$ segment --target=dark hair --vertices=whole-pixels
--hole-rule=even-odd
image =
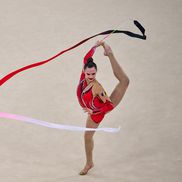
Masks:
[[[87,62],[84,66],[84,70],[86,70],[86,68],[90,68],[95,67],[96,71],[97,69],[97,65],[93,62],[93,58],[91,57],[87,59]]]

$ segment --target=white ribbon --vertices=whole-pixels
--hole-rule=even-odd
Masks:
[[[12,114],[8,113],[0,112],[0,118],[3,118],[17,120],[29,123],[40,125],[46,127],[59,129],[73,131],[99,131],[110,132],[114,133],[119,131],[120,129],[120,127],[116,128],[105,128],[107,127],[101,128],[88,128],[75,126],[71,125],[67,125],[52,123],[40,120],[27,117],[19,115]]]

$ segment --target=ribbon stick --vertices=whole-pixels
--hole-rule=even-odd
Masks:
[[[102,35],[108,35],[104,39],[108,37],[109,35],[113,34],[118,33],[122,33],[126,35],[131,37],[145,40],[146,39],[145,30],[141,24],[136,20],[134,20],[134,22],[135,26],[139,29],[142,34],[137,34],[129,31],[121,30],[110,30],[99,33],[85,39],[76,44],[69,48],[62,51],[48,59],[43,61],[34,63],[21,68],[14,71],[8,74],[1,79],[0,80],[0,86],[1,86],[10,79],[17,74],[21,72],[35,67],[40,66],[49,62],[53,60],[62,54],[75,48],[89,40],[97,36]]]
[[[11,119],[20,121],[33,124],[39,125],[50,128],[65,130],[74,131],[100,131],[114,133],[118,132],[120,129],[120,127],[116,128],[105,128],[107,127],[99,128],[87,128],[70,125],[67,125],[52,123],[40,120],[27,117],[19,115],[12,114],[8,113],[0,112],[0,118]]]

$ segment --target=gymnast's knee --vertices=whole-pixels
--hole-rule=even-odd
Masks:
[[[126,89],[129,85],[130,81],[128,77],[129,76],[125,76],[121,81],[120,79],[120,83],[126,87]]]

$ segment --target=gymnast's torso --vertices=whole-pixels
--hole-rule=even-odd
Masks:
[[[77,89],[77,96],[79,103],[80,104],[82,108],[88,108],[92,110],[93,112],[93,114],[91,114],[91,118],[94,122],[98,123],[101,122],[107,112],[111,111],[114,107],[113,103],[107,95],[104,89],[100,83],[95,79],[94,80],[90,82],[86,80],[85,75],[86,74],[82,71]],[[86,55],[84,58],[84,64],[86,64],[89,57],[92,57],[95,51],[95,50],[93,47]]]

